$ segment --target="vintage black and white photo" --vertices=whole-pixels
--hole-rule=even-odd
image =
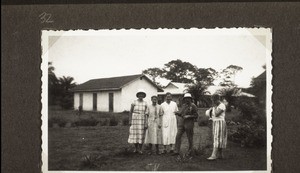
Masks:
[[[42,61],[41,68],[43,72],[42,81],[42,172],[75,171],[83,172],[94,171],[218,171],[271,172],[272,114],[272,71],[272,33],[270,28],[226,28],[204,29],[192,28],[190,29],[150,29],[74,30],[66,31],[42,30]]]

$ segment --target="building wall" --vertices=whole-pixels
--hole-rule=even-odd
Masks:
[[[113,101],[114,112],[122,112],[121,100],[121,91],[105,91],[101,92],[83,92],[83,110],[88,111],[92,111],[93,109],[93,93],[97,93],[97,111],[101,111],[108,112],[109,110],[109,93],[114,93],[114,97]],[[80,101],[80,94],[78,93],[74,93],[74,109],[78,109]]]
[[[108,112],[109,110],[109,93],[113,93],[114,95],[113,104],[114,112],[120,112],[122,111],[121,106],[121,91],[101,91],[103,92],[98,92],[97,97],[97,110],[100,111]]]
[[[129,83],[125,86],[123,87],[121,91],[105,91],[97,92],[97,111],[109,112],[109,93],[114,93],[114,103],[113,101],[114,107],[114,112],[116,112],[129,111],[131,103],[135,100],[137,99],[136,94],[136,92],[140,89],[144,89],[146,93],[146,97],[145,100],[149,105],[151,102],[151,96],[153,95],[157,95],[157,88],[144,78],[143,77],[141,81],[139,78]],[[94,92],[83,92],[83,110],[90,111],[94,110],[93,109],[93,93],[96,93]],[[74,108],[78,110],[79,102],[79,93],[74,93]]]
[[[74,93],[74,109],[77,110],[79,106],[79,101],[80,97],[79,99],[79,93]]]
[[[127,110],[125,111],[129,111],[130,107],[132,102],[137,99],[136,94],[139,89],[143,89],[146,93],[146,97],[145,100],[149,105],[151,102],[151,96],[156,95],[157,95],[157,88],[144,78],[142,78],[142,80],[138,78],[125,86],[122,88],[121,97],[122,97],[122,101],[120,104],[122,108],[121,109],[122,111]]]

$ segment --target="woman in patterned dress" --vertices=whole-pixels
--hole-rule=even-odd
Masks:
[[[142,147],[145,136],[145,131],[147,128],[147,120],[146,116],[147,112],[147,103],[143,100],[146,96],[146,94],[143,90],[139,90],[136,95],[138,99],[133,102],[131,106],[129,120],[130,125],[128,143],[134,144],[135,148],[134,153],[138,153],[142,154]]]
[[[213,123],[213,129],[212,127],[213,135],[213,150],[212,155],[208,158],[206,159],[210,160],[213,160],[220,159],[224,158],[223,153],[223,149],[227,148],[226,147],[227,141],[227,130],[225,118],[226,106],[223,102],[221,102],[219,95],[213,95],[212,97],[213,107],[208,110],[211,111],[211,116]]]

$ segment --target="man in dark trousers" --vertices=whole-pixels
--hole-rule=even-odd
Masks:
[[[189,146],[189,151],[188,149],[189,154],[192,150],[193,148],[193,139],[194,129],[193,131],[194,125],[194,121],[198,116],[197,106],[192,102],[192,97],[190,93],[186,93],[183,98],[183,102],[184,102],[181,108],[178,112],[175,113],[177,116],[178,127],[176,128],[178,129],[176,137],[176,143],[175,145],[176,149],[174,155],[179,155],[181,143],[181,139],[184,132],[186,132],[188,140]]]

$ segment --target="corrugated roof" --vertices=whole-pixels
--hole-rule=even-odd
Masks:
[[[72,89],[72,91],[91,91],[112,90],[120,90],[123,86],[140,77],[144,77],[155,86],[159,89],[153,82],[144,75],[142,74],[138,74],[136,75],[124,76],[107,78],[93,79],[88,81],[84,83],[79,85]]]

